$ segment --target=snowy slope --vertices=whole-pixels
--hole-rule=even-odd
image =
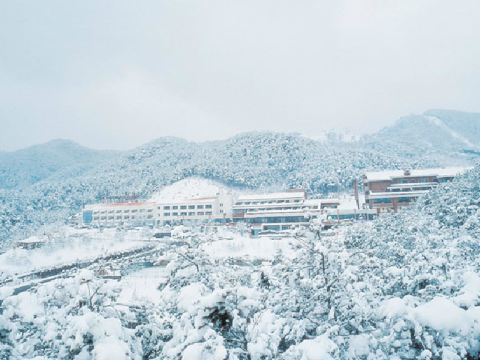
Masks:
[[[364,138],[363,142],[367,146],[378,149],[388,149],[411,157],[426,156],[449,165],[460,162],[465,163],[477,159],[480,154],[480,113],[468,113],[446,110],[430,110],[420,115],[412,115],[401,118],[392,126],[383,129],[376,134]]]
[[[0,189],[9,189],[27,186],[51,177],[61,178],[78,176],[95,167],[114,156],[116,152],[94,150],[79,145],[69,140],[53,140],[47,143],[12,152],[0,152]]]
[[[221,183],[211,180],[199,177],[189,177],[164,187],[153,195],[150,199],[153,201],[162,202],[169,202],[177,200],[185,200],[195,198],[215,196],[218,193],[231,191],[228,187]]]

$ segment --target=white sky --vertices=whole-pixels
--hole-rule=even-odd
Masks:
[[[127,149],[162,136],[178,136],[194,140],[219,139],[244,131],[263,130],[298,132],[314,137],[329,129],[348,129],[353,132],[370,132],[389,124],[399,117],[433,108],[446,108],[480,112],[480,1],[476,0],[212,0],[164,0],[146,1],[98,0],[67,1],[61,0],[28,1],[16,0],[0,2],[0,150],[11,150],[57,138],[68,138],[90,147]]]

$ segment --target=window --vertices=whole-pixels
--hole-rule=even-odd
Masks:
[[[153,217],[152,213],[151,215],[150,213],[147,217],[148,219],[152,219]]]
[[[163,215],[166,217],[169,217],[170,215],[170,213],[169,212],[165,212]],[[175,213],[174,212],[174,214],[175,214]]]
[[[205,215],[212,215],[212,213],[210,210],[209,212],[205,212]]]
[[[121,220],[122,218],[122,216],[117,216],[116,218],[117,220]]]
[[[139,210],[135,209],[130,211],[133,213],[135,213]]]
[[[198,212],[197,215],[202,216],[204,215],[204,212]]]
[[[180,215],[183,216],[187,216],[187,212],[181,212]]]
[[[223,213],[224,212],[222,208],[220,211],[220,213]]]
[[[122,212],[127,213],[131,212],[129,211],[131,210],[125,210]]]
[[[108,220],[114,220],[114,216],[110,216],[109,215]]]
[[[205,208],[208,209],[212,209],[212,205],[208,204],[210,205],[206,205]]]
[[[195,209],[195,205],[190,205],[189,204],[188,209]]]
[[[121,213],[123,211],[121,210],[116,210],[116,213]]]
[[[377,199],[374,199],[374,203],[380,204],[385,203],[391,203],[391,199],[387,198],[381,198]]]
[[[148,211],[150,214],[153,210],[154,209],[148,209]]]
[[[127,215],[123,217],[125,218],[123,219],[129,219],[129,216]]]
[[[173,211],[172,216],[178,216],[178,212],[174,212]]]
[[[204,205],[197,205],[197,209],[204,209]]]
[[[177,210],[178,208],[178,206],[173,206],[172,208],[173,210]]]
[[[131,219],[135,219],[135,215],[134,217],[132,214]]]
[[[179,209],[183,210],[187,209],[187,206],[185,205],[183,205],[179,207],[181,208]]]
[[[163,209],[166,210],[170,210],[170,206],[164,206]]]
[[[141,212],[145,212],[145,209],[140,209],[139,211]]]
[[[188,216],[195,216],[195,212],[188,212]]]
[[[101,216],[100,218],[101,220],[105,220],[106,218],[106,216]]]

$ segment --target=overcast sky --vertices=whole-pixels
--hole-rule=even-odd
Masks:
[[[365,133],[392,123],[399,117],[433,108],[446,108],[480,112],[480,0],[329,0],[222,0],[88,1],[14,0],[0,3],[0,150],[12,150],[57,138],[69,138],[89,147],[123,149],[130,148],[162,136],[178,136],[193,140],[221,139],[243,131],[270,130],[302,133],[314,137],[331,128]]]

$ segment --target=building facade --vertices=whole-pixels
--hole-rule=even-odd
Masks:
[[[238,223],[242,222],[247,224],[250,228],[253,235],[268,231],[280,231],[290,229],[292,226],[308,224],[311,219],[317,217],[328,209],[334,209],[338,207],[340,202],[336,199],[308,199],[304,190],[298,189],[288,191],[275,193],[247,195],[239,196],[233,205],[233,221]]]
[[[129,202],[107,203],[94,204],[85,206],[82,212],[82,225],[102,227],[112,227],[159,226],[211,221],[224,222],[231,221],[232,215],[232,198],[230,194],[219,194],[215,196],[167,202],[141,202],[135,201]]]
[[[437,185],[451,180],[456,176],[467,170],[466,168],[438,168],[434,169],[402,170],[371,172],[366,173],[363,177],[363,184],[365,195],[365,204],[367,208],[374,209],[379,213],[390,212],[395,212],[404,207],[408,206],[413,202]]]

